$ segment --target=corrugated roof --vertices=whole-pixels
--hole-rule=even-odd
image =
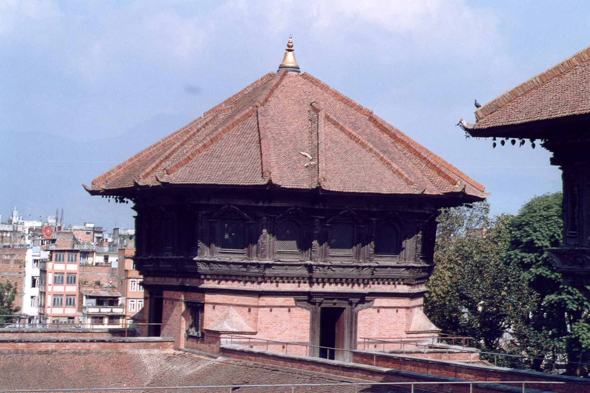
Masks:
[[[282,70],[277,73],[269,73],[240,92],[208,111],[201,117],[97,178],[93,180],[90,193],[116,195],[119,191],[139,186],[147,187],[164,184],[221,185],[247,186],[271,184],[288,189],[323,189],[338,192],[392,194],[414,194],[437,195],[460,192],[479,198],[485,198],[484,187],[365,108],[306,73],[300,74]]]
[[[122,294],[117,291],[111,290],[112,291],[102,290],[81,290],[82,295],[97,297],[120,297],[121,295]]]

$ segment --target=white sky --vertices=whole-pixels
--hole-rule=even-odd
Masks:
[[[482,104],[589,45],[590,1],[510,1],[414,0],[224,1],[88,1],[0,0],[0,144],[21,143],[18,134],[45,133],[85,143],[122,134],[161,114],[191,120],[270,71],[275,71],[283,56],[288,34],[293,34],[297,59],[302,69],[365,106],[487,187],[493,213],[516,213],[522,204],[534,196],[561,189],[560,171],[549,165],[549,153],[541,149],[510,147],[492,149],[491,141],[467,139],[456,124],[461,117],[473,123],[474,98]],[[14,204],[36,217],[50,214],[58,207],[64,207],[69,222],[77,223],[90,220],[112,228],[114,220],[129,226],[133,224],[129,208],[96,213],[90,208],[106,201],[81,195],[78,202],[89,206],[85,213],[71,203],[53,199],[31,204],[32,193],[0,193],[0,211],[5,219]],[[88,172],[85,183],[119,162],[108,162]],[[11,189],[13,179],[6,176],[0,189]],[[162,131],[161,137],[173,132],[176,125]],[[61,187],[58,177],[51,184]],[[0,162],[0,173],[8,167]]]

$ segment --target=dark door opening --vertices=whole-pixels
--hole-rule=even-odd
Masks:
[[[345,328],[345,308],[339,307],[322,307],[320,310],[320,338],[319,343],[320,347],[328,347],[328,348],[320,348],[320,357],[328,359],[334,359],[338,360],[343,359],[344,353],[343,351],[336,351],[330,348],[344,348]]]
[[[159,337],[161,333],[161,326],[163,315],[163,297],[162,292],[150,292],[149,301],[150,302],[149,309],[149,321],[148,336],[154,336]]]

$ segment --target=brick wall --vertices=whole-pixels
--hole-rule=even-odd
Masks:
[[[173,344],[171,340],[148,338],[94,338],[90,339],[72,338],[67,338],[29,338],[7,339],[0,339],[0,351],[54,351],[77,350],[95,350],[99,351],[106,350],[124,351],[131,350],[168,350],[172,349]]]
[[[25,264],[27,248],[0,248],[0,283],[11,282],[16,285],[17,291],[17,295],[12,306],[17,306],[19,309],[22,308],[22,298],[24,294]]]

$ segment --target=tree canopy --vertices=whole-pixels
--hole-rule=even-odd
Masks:
[[[16,297],[17,293],[17,289],[15,283],[8,281],[0,284],[0,316],[12,315],[16,313],[20,310],[20,307],[14,305],[14,301]],[[4,323],[9,319],[7,318],[0,317],[0,322]]]
[[[534,198],[522,207],[517,216],[490,217],[487,201],[450,209],[443,209],[438,219],[437,240],[435,250],[435,268],[428,286],[430,291],[425,300],[425,312],[446,333],[473,336],[481,350],[526,355],[527,359],[505,358],[503,365],[543,370],[554,369],[556,364],[568,362],[565,372],[572,374],[588,374],[579,364],[590,358],[590,326],[589,322],[590,298],[588,288],[579,288],[562,284],[561,275],[555,269],[547,249],[558,247],[562,240],[561,192]]]

